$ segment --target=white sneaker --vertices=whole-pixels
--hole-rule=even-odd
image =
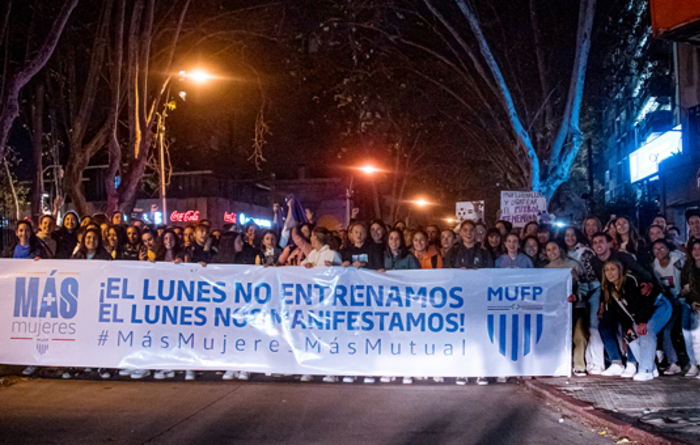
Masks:
[[[125,369],[120,369],[118,374],[123,377],[130,376],[135,370],[136,369],[128,368],[123,368]]]
[[[576,377],[584,377],[588,374],[587,373],[586,371],[578,370],[574,369],[573,371],[573,375]]]
[[[238,374],[237,378],[240,380],[245,380],[245,381],[249,380],[249,373],[244,371],[240,371]]]
[[[600,366],[596,365],[592,365],[587,371],[589,375],[601,375],[603,371],[603,370]]]
[[[65,379],[70,379],[72,377],[71,373],[70,373],[66,371],[65,370],[62,374],[62,378]]]
[[[674,375],[682,373],[682,369],[681,368],[677,363],[672,363],[666,371],[664,371],[664,375]]]
[[[32,375],[36,370],[36,367],[34,366],[28,366],[23,370],[22,374],[26,376]]]
[[[300,382],[310,382],[312,379],[311,375],[302,375],[300,378]]]
[[[323,377],[322,381],[325,383],[333,383],[337,382],[337,378],[335,376],[329,375],[327,375]]]
[[[403,384],[406,385],[412,385],[413,383],[413,378],[411,377],[404,377],[403,380]]]
[[[696,377],[700,373],[697,366],[693,365],[694,366],[691,366],[687,373],[686,372],[685,377]]]
[[[638,372],[633,376],[633,380],[636,381],[649,381],[654,379],[653,373],[643,372]]]
[[[467,378],[462,377],[460,378],[456,378],[456,385],[463,386],[467,385]]]
[[[657,368],[655,367],[653,371],[652,370],[652,374],[654,378],[658,378],[659,376],[659,372]]]
[[[195,379],[195,372],[191,370],[186,370],[185,375],[185,380],[188,381],[194,381]]]
[[[131,373],[131,378],[134,379],[141,379],[150,375],[150,370],[139,369]]]
[[[444,383],[444,378],[442,377],[433,377],[434,382],[437,383]]]
[[[393,379],[393,377],[387,376],[383,376],[380,378],[380,382],[383,383],[390,383]]]
[[[624,370],[620,375],[620,377],[625,378],[632,378],[637,374],[637,370],[636,363],[627,363],[627,364]]]
[[[602,371],[600,375],[605,376],[620,376],[625,370],[625,368],[620,364],[614,363],[609,366],[606,370]]]
[[[236,376],[236,371],[232,370],[228,370],[223,374],[222,379],[223,380],[227,381],[229,380],[233,380]]]
[[[488,380],[486,378],[482,377],[478,377],[476,381],[476,384],[481,386],[485,386],[489,384]]]
[[[343,383],[354,383],[354,377],[350,376],[347,376],[343,377]]]
[[[100,368],[99,370],[98,368],[98,373],[102,379],[108,379],[111,377],[111,373],[108,371],[104,369]]]
[[[373,377],[365,377],[364,379],[364,383],[367,384],[374,384],[375,382],[375,378]]]
[[[497,383],[507,383],[507,379],[509,378],[506,377],[498,377],[497,379]]]

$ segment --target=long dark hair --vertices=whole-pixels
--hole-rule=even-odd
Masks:
[[[175,244],[172,249],[172,254],[173,260],[182,254],[182,247],[179,238],[173,229],[166,229],[158,239],[156,246],[156,261],[164,261],[166,256],[167,250],[165,246],[164,239],[166,234],[171,234],[175,240]]]
[[[636,227],[633,222],[629,217],[625,216],[618,216],[615,221],[615,225],[621,219],[627,220],[629,229],[628,232],[628,241],[626,247],[626,251],[631,254],[636,254],[643,240],[640,235]],[[622,238],[616,228],[616,238],[618,249],[622,244]]]
[[[607,260],[603,267],[603,274],[601,286],[601,290],[603,294],[605,303],[610,304],[614,295],[618,295],[619,299],[619,293],[623,290],[627,276],[627,272],[624,265],[619,260]],[[615,283],[608,281],[607,277],[605,273],[605,268],[608,264],[612,264],[616,266],[619,273],[618,279]]]
[[[406,244],[404,236],[403,231],[397,228],[392,228],[387,234],[387,244],[386,251],[390,256],[393,255],[390,248],[388,244],[388,239],[392,233],[398,233],[400,241],[398,250],[399,258],[404,258],[410,253]]]
[[[86,259],[88,254],[88,250],[85,244],[85,239],[89,233],[95,233],[97,240],[97,245],[95,249],[95,257],[100,252],[104,251],[104,247],[103,245],[101,232],[99,229],[91,228],[87,228],[84,232],[80,242],[79,251]]]

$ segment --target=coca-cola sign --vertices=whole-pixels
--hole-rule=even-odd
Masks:
[[[224,222],[229,223],[236,224],[237,222],[237,214],[234,212],[230,212],[232,213],[225,212],[224,215]]]
[[[170,216],[170,221],[175,222],[195,222],[199,221],[200,217],[200,211],[188,210],[190,211],[183,212],[173,211]]]

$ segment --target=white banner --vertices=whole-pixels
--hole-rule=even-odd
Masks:
[[[547,211],[547,206],[546,197],[538,192],[505,191],[501,191],[501,212],[500,219],[511,222],[514,228],[523,227],[529,222],[532,221],[538,222],[539,215]]]
[[[381,273],[340,267],[307,269],[300,267],[265,268],[258,266],[181,264],[114,261],[0,260],[0,363],[25,365],[155,369],[234,370],[298,374],[460,376],[570,375],[571,363],[571,306],[565,301],[571,290],[571,273],[567,270],[490,269],[486,270],[416,270]]]

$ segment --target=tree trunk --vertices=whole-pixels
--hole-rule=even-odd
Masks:
[[[42,157],[44,145],[43,144],[43,121],[44,105],[45,87],[42,82],[37,82],[35,90],[35,96],[34,105],[32,111],[33,128],[32,135],[32,166],[34,170],[32,186],[31,201],[31,218],[37,218],[42,214],[43,188],[43,166]]]
[[[19,94],[21,90],[45,65],[53,53],[66,24],[73,10],[78,5],[78,0],[65,0],[59,13],[55,19],[49,32],[37,51],[32,58],[27,61],[22,68],[9,75],[8,81],[4,85],[4,89],[2,93],[3,101],[0,108],[0,159],[4,159],[6,152],[6,145],[12,125],[19,112]]]

